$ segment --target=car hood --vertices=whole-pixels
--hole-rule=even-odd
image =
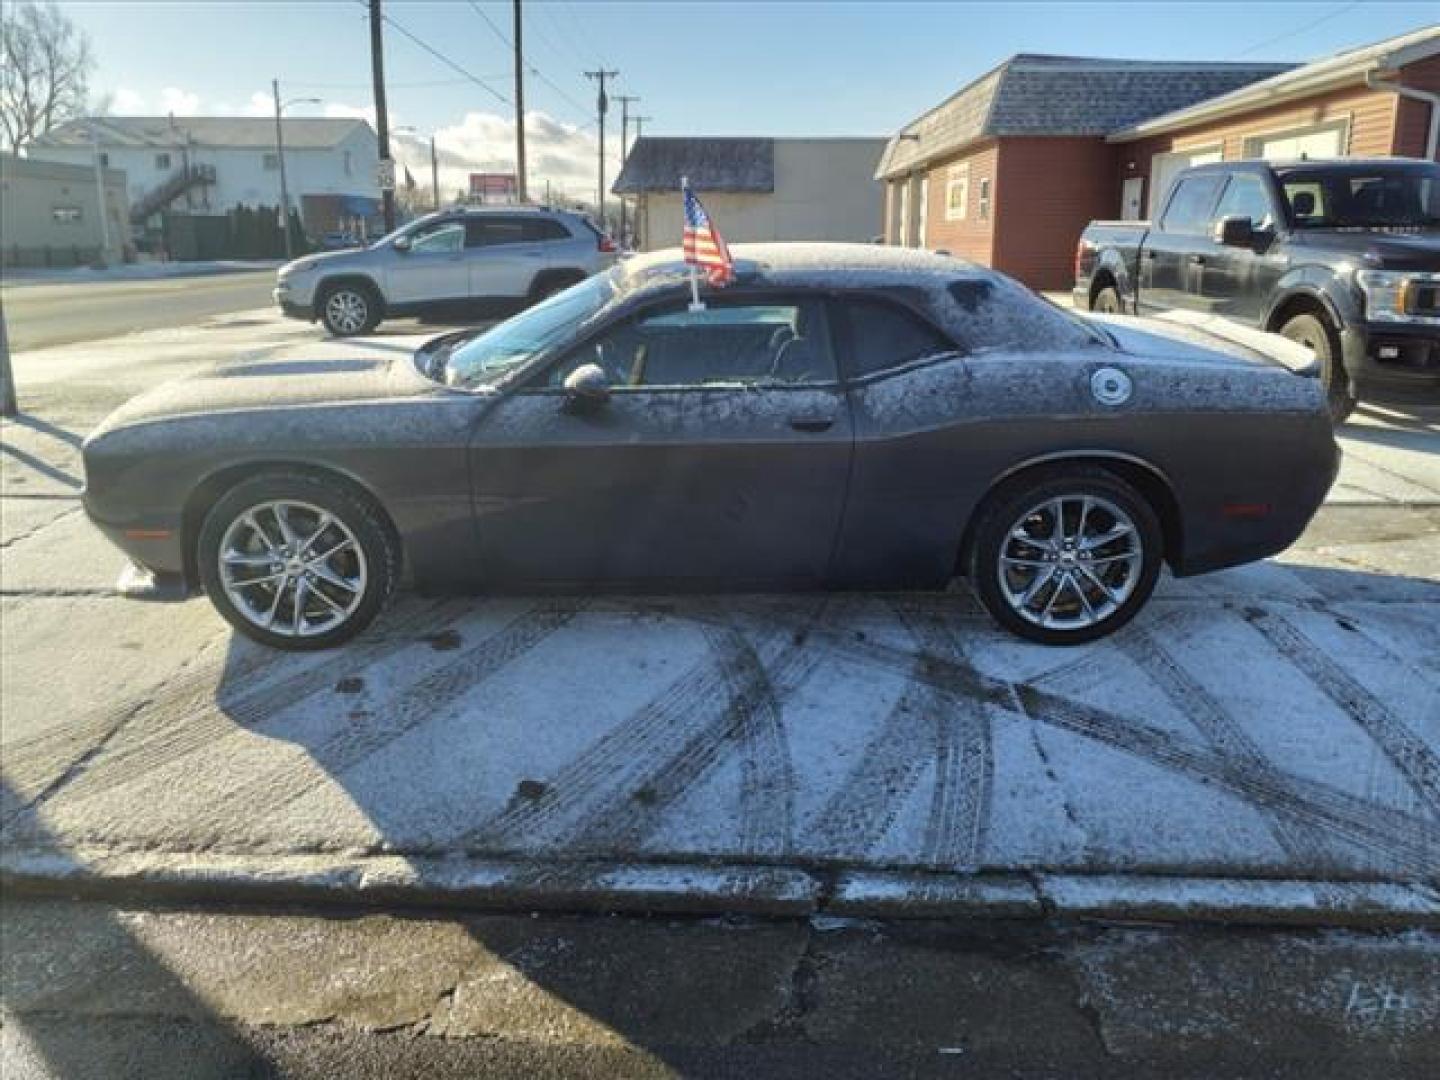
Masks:
[[[1142,318],[1119,315],[1090,315],[1091,319],[1105,328],[1115,339],[1121,350],[1131,355],[1212,365],[1253,367],[1259,365],[1283,368],[1298,374],[1318,375],[1316,360],[1311,350],[1276,334],[1259,331],[1217,316],[1185,311],[1170,311],[1158,317]]]
[[[1352,257],[1357,265],[1376,269],[1434,271],[1440,264],[1440,231],[1400,231],[1323,229],[1298,231],[1293,237],[1298,246]]]
[[[422,376],[407,357],[274,360],[229,365],[169,383],[135,397],[111,414],[92,435],[92,439],[116,429],[183,417],[357,403],[446,393],[444,389]]]
[[[279,277],[284,278],[303,271],[302,267],[306,269],[322,267],[331,268],[360,260],[370,252],[370,248],[357,246],[333,251],[321,251],[303,256],[281,266],[277,272]]]

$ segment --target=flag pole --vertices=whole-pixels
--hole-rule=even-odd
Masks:
[[[698,272],[695,263],[689,263],[689,275],[692,297],[688,310],[692,312],[705,311],[705,306],[700,298],[698,288]],[[688,177],[681,177],[682,203],[686,202],[684,196],[689,190],[689,184]]]

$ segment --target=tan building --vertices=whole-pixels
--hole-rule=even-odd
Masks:
[[[95,170],[93,166],[40,161],[0,153],[0,259],[6,267],[73,266],[95,263],[104,253],[105,236],[101,221]],[[109,231],[109,260],[118,260],[129,237],[129,215],[125,172],[107,168],[103,172]]]
[[[681,178],[686,176],[729,243],[796,240],[869,241],[881,234],[880,187],[874,173],[886,140],[879,138],[641,138],[633,146],[611,191],[627,200],[638,226],[638,250],[652,250],[679,245],[683,228],[683,206],[680,193]]]
[[[1187,165],[1249,157],[1409,156],[1435,158],[1440,119],[1440,26],[1434,26],[1303,65],[1128,61],[1036,56],[1015,56],[906,126],[890,140],[877,174],[886,186],[886,242],[942,250],[997,268],[1039,288],[1067,288],[1072,282],[1075,243],[1088,220],[1108,218],[1143,218],[1158,213],[1173,177]]]

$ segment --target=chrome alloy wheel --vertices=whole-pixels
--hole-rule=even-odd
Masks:
[[[364,598],[368,578],[365,555],[353,532],[333,514],[305,502],[275,501],[255,505],[232,521],[222,538],[217,555],[220,581],[230,602],[249,621],[266,631],[292,637],[311,637],[334,629],[349,619]]]
[[[358,332],[365,326],[368,316],[368,304],[365,297],[353,289],[341,289],[332,293],[326,301],[326,321],[332,329],[341,334],[352,334]]]
[[[1016,613],[1029,622],[1048,629],[1071,630],[1092,627],[1109,617],[1129,599],[1140,580],[1144,559],[1140,533],[1131,517],[1111,501],[1090,494],[1050,498],[1024,512],[1008,531],[999,556],[999,581],[1003,598]]]

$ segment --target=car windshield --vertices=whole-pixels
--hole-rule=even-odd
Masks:
[[[1440,168],[1379,168],[1322,171],[1298,170],[1281,175],[1281,181],[1296,227],[1303,228],[1433,228],[1440,225]]]
[[[568,339],[580,324],[600,310],[614,294],[613,284],[607,275],[597,275],[474,337],[438,361],[431,375],[451,386],[470,388],[493,384],[506,374],[552,346]]]

